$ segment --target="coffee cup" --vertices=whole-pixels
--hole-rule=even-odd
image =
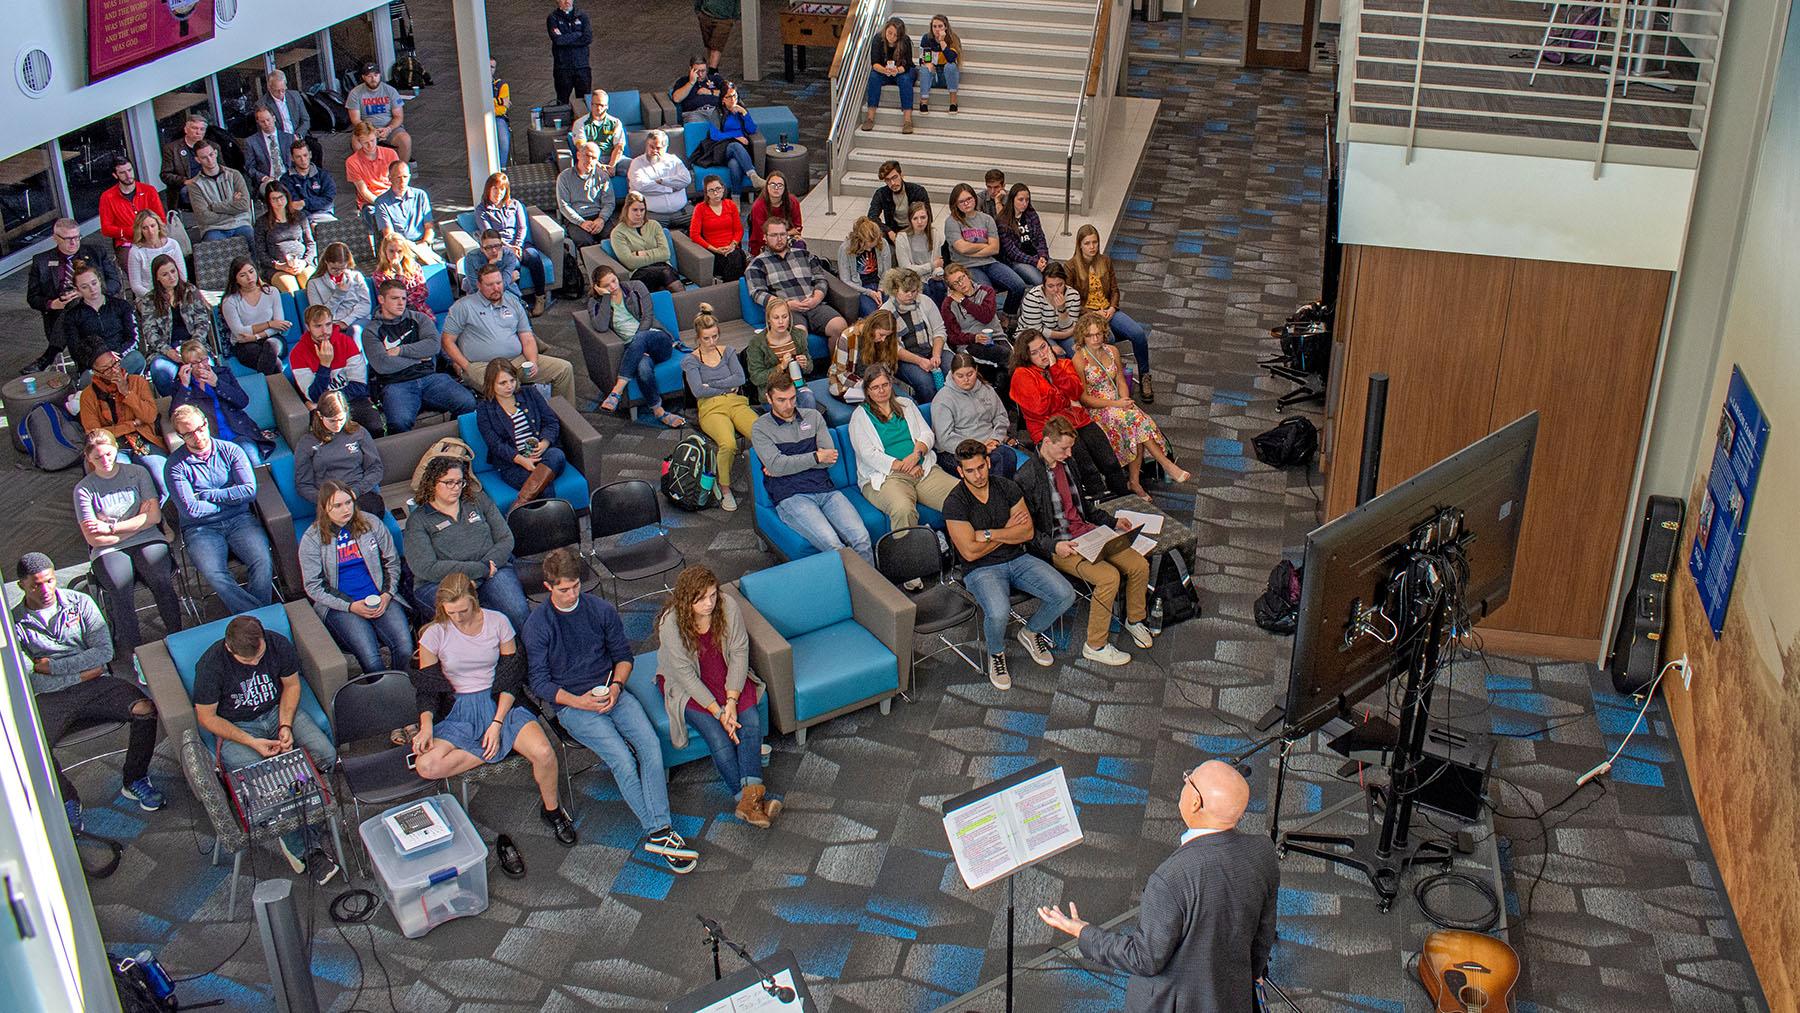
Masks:
[[[28,395],[35,394],[37,386],[37,379],[33,376],[27,376],[23,378],[23,384],[25,391]]]
[[[790,360],[788,370],[790,376],[796,383],[800,383],[803,373],[800,365],[797,360]]]
[[[379,595],[370,595],[365,597],[362,601],[366,608],[373,609],[379,608],[381,603],[381,599]]]

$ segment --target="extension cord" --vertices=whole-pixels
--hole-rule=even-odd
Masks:
[[[1613,754],[1605,761],[1590,770],[1577,779],[1575,785],[1578,789],[1593,780],[1610,772],[1625,747],[1640,725],[1647,710],[1662,679],[1671,668],[1679,667],[1683,673],[1684,687],[1691,681],[1689,662],[1685,653],[1682,657],[1664,665],[1646,691],[1644,703],[1632,727]]]

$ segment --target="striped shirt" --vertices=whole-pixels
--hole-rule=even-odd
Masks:
[[[515,445],[521,455],[529,455],[536,445],[537,433],[528,414],[522,407],[518,407],[510,415]]]

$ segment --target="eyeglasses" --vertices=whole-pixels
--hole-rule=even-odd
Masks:
[[[122,371],[122,360],[115,359],[103,365],[95,365],[94,371],[100,373],[111,373],[117,371]]]
[[[177,429],[177,435],[185,442],[193,439],[200,435],[204,431],[205,427],[196,427],[196,428],[185,430]]]
[[[1203,809],[1205,804],[1204,796],[1202,791],[1198,785],[1192,780],[1193,776],[1198,770],[1200,766],[1196,766],[1184,772],[1183,779],[1187,786],[1192,788],[1199,802],[1199,807]]]
[[[437,484],[441,486],[455,488],[460,488],[466,485],[466,480],[462,478],[444,478],[439,480]]]

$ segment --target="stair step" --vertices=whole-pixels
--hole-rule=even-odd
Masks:
[[[1010,15],[1020,21],[1044,20],[1053,22],[1068,18],[1079,18],[1091,26],[1096,10],[1096,3],[1091,0],[1009,0],[1002,6],[990,0],[895,0],[892,6],[893,13],[906,21],[909,33],[919,34],[928,28],[930,16],[943,13],[958,30],[959,35],[964,34],[960,21],[965,17],[972,19],[991,14],[1001,6]]]
[[[953,22],[966,47],[975,59],[990,44],[1006,42],[1038,42],[1089,47],[1092,35],[1092,18],[1048,21],[1037,19],[1025,20],[985,17],[953,17]],[[913,26],[908,19],[909,30]]]
[[[1005,167],[1008,184],[1024,182],[1031,191],[1033,204],[1046,219],[1052,211],[1060,214],[1064,208],[1063,180],[1060,170],[1054,178],[1019,172],[1009,165]],[[943,207],[951,190],[959,183],[967,183],[980,190],[985,168],[967,177],[962,176],[907,173],[907,180],[925,187],[932,200],[936,220],[941,221],[944,215]],[[838,197],[852,214],[861,214],[879,184],[870,171],[857,171],[846,175],[839,185]],[[1077,176],[1071,199],[1077,208],[1083,200],[1082,180]],[[843,205],[838,213],[846,213]]]
[[[1006,143],[1012,139],[1055,141],[1066,147],[1072,111],[1053,114],[1000,111],[1004,105],[984,109],[970,106],[968,93],[960,93],[959,112],[952,114],[947,111],[947,95],[935,91],[931,113],[915,114],[916,127],[923,132],[948,134],[981,139],[982,143],[992,145]],[[898,130],[902,120],[901,111],[890,104],[877,110],[877,131],[885,129]]]
[[[1085,44],[1071,45],[1040,42],[996,41],[985,42],[979,51],[980,59],[971,54],[969,72],[974,73],[985,67],[1006,67],[1027,70],[1042,70],[1048,68],[1085,72],[1090,54],[1089,46]]]
[[[1016,67],[974,63],[961,74],[961,81],[967,85],[978,85],[1017,89],[1032,94],[1067,94],[1072,98],[1075,92],[1085,86],[1086,67],[1085,59],[1080,65],[1066,68],[1056,67]]]
[[[859,131],[850,157],[895,158],[904,161],[926,159],[992,161],[1002,152],[1007,161],[1054,162],[1059,170],[1068,150],[1067,131],[1060,137],[987,136],[978,141],[967,133],[938,129],[934,124],[939,118],[948,119],[948,115],[930,114],[915,117],[915,134],[901,134],[897,111],[893,118],[878,117],[876,128],[868,132]],[[1085,138],[1077,138],[1075,152],[1079,161],[1085,151]]]
[[[1072,87],[1065,92],[1051,92],[971,81],[965,77],[959,90],[959,116],[998,114],[1002,115],[1013,114],[1061,118],[1065,130],[1076,109],[1078,89]],[[891,90],[884,89],[884,105],[893,106],[898,102]]]

